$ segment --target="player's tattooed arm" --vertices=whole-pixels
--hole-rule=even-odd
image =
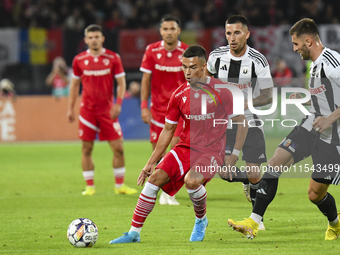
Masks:
[[[272,103],[272,88],[268,88],[266,89],[260,90],[260,95],[257,97],[253,99],[253,106],[261,106],[266,105]]]

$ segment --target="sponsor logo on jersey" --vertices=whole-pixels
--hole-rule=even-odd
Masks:
[[[311,95],[313,95],[325,92],[326,90],[325,86],[323,83],[320,87],[314,88],[309,88],[309,93],[310,91]]]
[[[89,60],[84,60],[84,64],[87,65],[89,64]]]
[[[169,72],[182,72],[182,66],[164,66],[157,64],[155,65],[155,69],[162,71]]]
[[[183,96],[185,97],[182,97],[184,104],[186,102],[187,98],[188,97]]]
[[[193,120],[197,120],[197,121],[209,119],[213,119],[215,114],[214,111],[213,113],[209,113],[201,115],[190,115],[184,114],[186,118],[186,119]]]
[[[111,70],[112,69],[107,68],[109,69],[97,70],[83,70],[83,74],[87,76],[101,76],[105,75],[110,74]]]
[[[157,54],[157,59],[160,59],[162,56],[162,54],[158,53]]]

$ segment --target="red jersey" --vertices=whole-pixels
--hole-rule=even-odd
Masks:
[[[77,55],[73,60],[73,78],[81,78],[82,84],[82,98],[81,107],[84,107],[89,110],[97,113],[101,113],[111,108],[113,104],[113,90],[114,78],[119,78],[125,75],[120,56],[116,53],[107,49],[103,49],[102,53],[96,56],[92,55],[89,50],[83,52]]]
[[[151,84],[151,107],[150,109],[153,116],[158,116],[156,115],[164,116],[172,93],[182,84],[186,81],[182,69],[182,55],[184,51],[189,45],[179,41],[177,47],[172,51],[167,51],[164,47],[164,41],[158,41],[147,46],[141,64],[140,71],[148,73],[152,73]],[[162,120],[164,125],[164,119]]]
[[[188,146],[192,149],[202,152],[209,150],[218,153],[225,150],[227,123],[223,124],[216,124],[228,119],[233,112],[233,98],[231,92],[227,89],[215,89],[215,84],[223,84],[220,80],[211,77],[207,77],[202,89],[192,89],[187,81],[182,85],[172,94],[166,114],[166,123],[175,124],[178,122],[180,116],[184,119],[185,125],[183,132],[181,133],[179,145]],[[202,114],[202,95],[206,96],[207,105],[206,108],[206,114]],[[221,120],[215,123],[214,120]],[[214,96],[213,100],[210,95]]]
[[[68,84],[63,80],[59,74],[56,74],[53,80],[53,88],[63,88],[67,87]]]

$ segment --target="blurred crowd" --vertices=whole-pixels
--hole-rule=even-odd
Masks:
[[[328,23],[340,23],[337,14],[340,10],[340,1],[328,0],[287,0],[283,1],[277,0],[103,0],[99,1],[93,0],[0,0],[0,27],[17,27],[21,28],[38,27],[49,29],[54,28],[62,28],[78,30],[83,30],[88,24],[97,23],[110,30],[125,28],[129,29],[140,28],[149,28],[157,26],[162,16],[168,12],[182,19],[182,27],[186,29],[196,29],[222,26],[229,15],[236,14],[241,14],[247,17],[252,26],[262,26],[271,25],[292,24],[301,18],[306,17],[313,18],[317,24]]]

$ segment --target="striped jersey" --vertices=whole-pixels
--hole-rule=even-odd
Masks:
[[[273,83],[268,62],[264,55],[247,45],[246,53],[240,57],[236,57],[231,54],[229,45],[227,46],[222,46],[212,51],[209,56],[207,66],[208,71],[215,77],[227,83],[235,86],[242,90],[246,101],[248,98],[248,88],[252,88],[253,98],[259,97],[261,90],[273,87]],[[245,116],[249,122],[260,118],[247,109],[245,112]],[[260,126],[259,122],[254,121],[249,127]]]
[[[312,124],[315,118],[320,116],[327,117],[340,106],[340,55],[339,53],[328,48],[324,48],[319,57],[312,63],[310,67],[309,90],[311,94],[311,106],[309,111],[312,115],[309,115],[302,121],[301,126],[305,128],[309,131],[313,129]],[[338,119],[328,128],[321,133],[320,139],[330,144],[335,144],[340,145],[339,139],[340,133],[340,120]]]

